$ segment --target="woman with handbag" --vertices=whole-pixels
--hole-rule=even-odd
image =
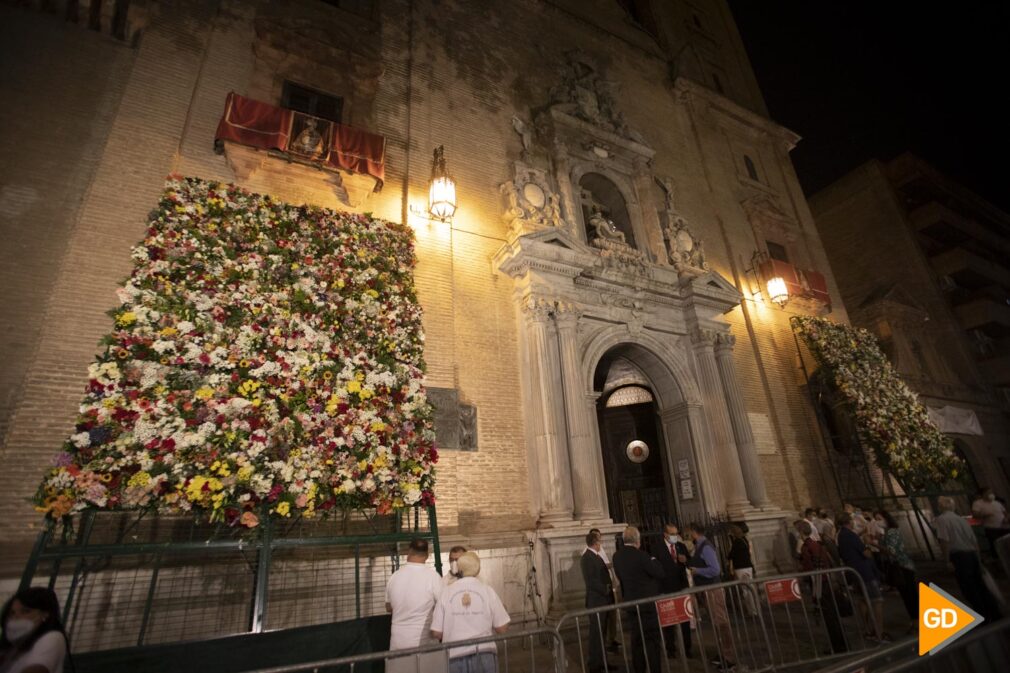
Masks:
[[[848,614],[852,614],[851,603],[842,600],[843,596],[837,594],[832,582],[831,572],[811,577],[813,595],[819,606],[821,615],[831,644],[831,653],[835,654],[848,651],[847,643],[841,621],[847,604]],[[825,570],[834,567],[830,556],[821,544],[811,538],[812,528],[808,522],[802,520],[796,525],[802,539],[800,554],[800,564],[803,571]]]

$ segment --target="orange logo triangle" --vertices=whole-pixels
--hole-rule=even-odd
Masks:
[[[934,584],[928,585],[919,582],[919,655],[935,653],[957,638],[981,623],[983,619],[980,615],[945,592]]]

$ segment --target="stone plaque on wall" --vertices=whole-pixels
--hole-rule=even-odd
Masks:
[[[434,424],[437,448],[441,450],[458,450],[473,451],[477,450],[477,409],[475,405],[459,403],[458,389],[427,387],[427,395],[434,408]]]

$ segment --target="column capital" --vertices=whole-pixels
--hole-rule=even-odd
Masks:
[[[580,308],[575,303],[564,301],[556,301],[554,309],[554,315],[560,327],[575,327],[583,314]]]
[[[728,333],[718,333],[715,342],[715,349],[717,356],[719,355],[732,353],[736,343],[736,339],[735,335]]]
[[[532,322],[547,322],[550,318],[551,313],[554,311],[554,302],[546,298],[533,295],[528,295],[522,300],[521,307],[523,312]]]
[[[689,334],[691,341],[695,348],[701,348],[714,347],[720,334],[717,330],[704,328],[696,327]]]

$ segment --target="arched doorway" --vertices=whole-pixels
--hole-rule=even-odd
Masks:
[[[653,384],[625,349],[618,348],[610,350],[598,364],[594,378],[594,389],[600,393],[596,408],[607,501],[614,522],[630,524],[649,531],[661,530],[663,523],[677,519],[677,508],[670,482],[666,448],[659,416],[659,409]]]

